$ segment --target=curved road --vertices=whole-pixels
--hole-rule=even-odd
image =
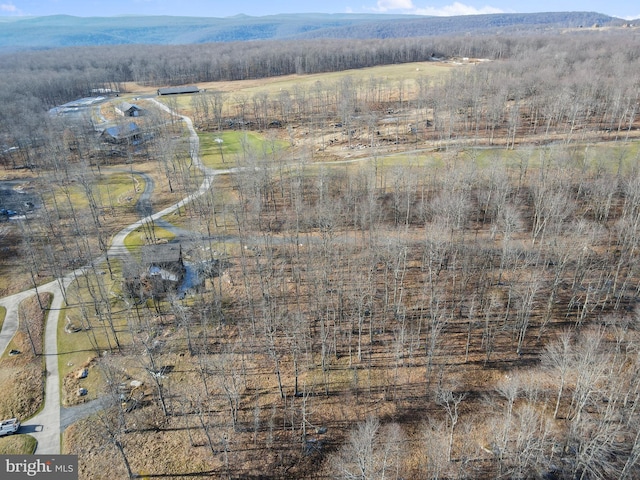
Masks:
[[[61,449],[61,429],[60,378],[58,369],[57,332],[60,312],[63,308],[64,297],[63,292],[73,281],[90,269],[91,265],[87,265],[49,283],[0,299],[0,306],[6,307],[6,314],[0,337],[0,355],[4,352],[18,329],[18,310],[20,302],[29,297],[42,292],[52,293],[53,297],[46,324],[44,336],[44,352],[46,368],[45,400],[43,409],[35,416],[23,422],[19,433],[29,433],[37,439],[36,454],[59,454]],[[171,114],[179,117],[185,122],[190,133],[189,139],[190,155],[194,165],[204,173],[204,179],[198,190],[175,204],[159,212],[147,216],[123,229],[113,237],[112,243],[106,254],[94,260],[93,264],[100,264],[108,257],[128,255],[124,242],[125,237],[139,227],[149,222],[158,220],[182,207],[207,191],[211,186],[215,176],[232,172],[235,169],[221,170],[212,170],[202,164],[199,157],[199,139],[190,118],[176,114],[155,99],[150,99],[162,109]],[[149,198],[153,184],[147,180],[147,186],[140,200],[146,213],[150,208]],[[64,410],[65,428],[70,422],[68,409]]]

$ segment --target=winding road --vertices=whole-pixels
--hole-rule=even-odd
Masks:
[[[78,417],[71,412],[77,409],[80,416],[89,414],[100,406],[100,402],[93,402],[87,407],[74,407],[62,410],[60,400],[60,378],[58,366],[57,331],[60,314],[64,306],[64,291],[74,280],[83,275],[90,269],[92,265],[87,265],[49,283],[0,299],[0,306],[6,307],[6,313],[0,336],[0,354],[6,351],[9,343],[18,329],[18,312],[20,303],[25,299],[38,293],[50,293],[53,297],[48,314],[44,336],[44,353],[46,369],[45,399],[43,408],[37,415],[23,422],[19,433],[28,433],[37,439],[36,454],[61,454],[61,431]],[[189,152],[193,164],[204,173],[204,179],[198,190],[175,204],[156,213],[148,215],[123,229],[113,237],[111,245],[106,254],[93,260],[94,265],[102,263],[107,258],[119,257],[129,255],[123,241],[130,233],[149,222],[161,221],[161,218],[177,210],[209,190],[215,176],[232,172],[234,169],[222,170],[214,170],[203,166],[199,156],[199,139],[190,118],[177,114],[155,99],[149,99],[163,110],[182,119],[189,129]],[[138,203],[143,206],[145,213],[150,213],[150,197],[153,185],[147,181],[147,186]]]

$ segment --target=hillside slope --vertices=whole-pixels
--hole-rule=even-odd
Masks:
[[[556,12],[550,13],[481,15],[449,17],[429,17],[408,15],[352,14],[286,14],[258,17],[242,15],[225,18],[172,17],[164,16],[81,17],[63,16],[5,18],[0,20],[0,51],[78,46],[137,44],[188,44],[258,40],[305,38],[384,38],[457,34],[464,33],[484,33],[532,31],[599,25],[621,25],[625,21],[597,13],[589,12]]]

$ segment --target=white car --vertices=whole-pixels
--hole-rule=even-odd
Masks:
[[[8,435],[16,433],[20,427],[20,422],[16,417],[11,419],[3,420],[0,424],[0,436]]]

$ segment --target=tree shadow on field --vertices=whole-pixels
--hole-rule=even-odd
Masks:
[[[227,470],[210,470],[208,471],[181,473],[153,474],[139,474],[134,478],[145,478],[143,479],[152,478],[221,478],[229,476]],[[245,480],[267,480],[274,477],[262,475],[245,475],[242,474],[238,475],[234,475],[233,478]]]
[[[58,351],[58,353],[54,354],[50,354],[44,353],[43,356],[52,355],[58,356],[76,353],[84,353],[82,352],[91,353],[96,353],[96,349],[91,348],[89,349],[83,349],[64,351],[65,352]]]
[[[141,478],[145,479],[150,478],[177,478],[181,477],[188,478],[221,478],[225,474],[221,471],[215,470],[210,470],[208,471],[181,473],[154,474],[147,474],[149,473],[135,475],[134,478]]]
[[[521,357],[513,359],[501,359],[487,362],[483,362],[483,368],[489,370],[495,370],[507,372],[514,371],[525,368],[532,368],[540,364],[540,359],[538,356],[530,355],[522,355]]]

